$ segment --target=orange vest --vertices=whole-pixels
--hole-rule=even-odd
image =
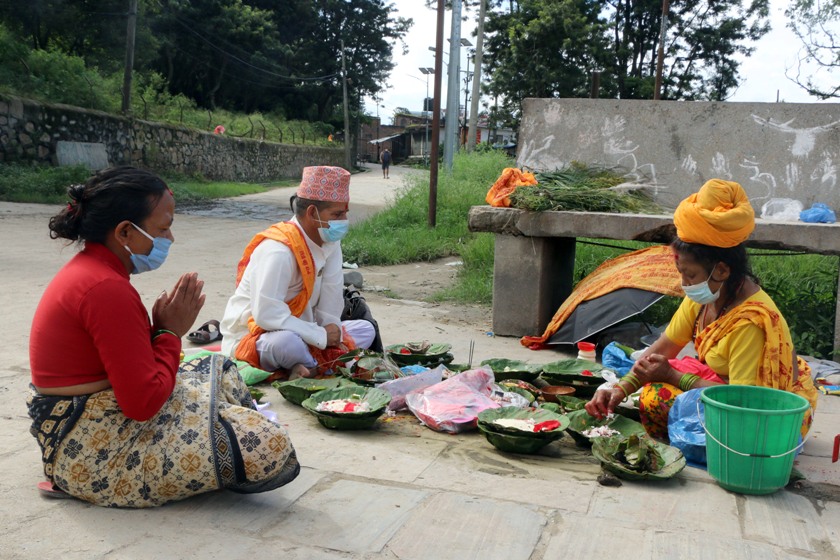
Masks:
[[[292,251],[303,279],[303,289],[293,298],[286,302],[295,317],[300,317],[312,296],[316,275],[314,260],[305,240],[304,234],[298,226],[290,222],[282,222],[271,225],[268,229],[255,235],[246,247],[237,267],[236,283],[238,287],[253,252],[260,243],[267,238],[284,244]],[[245,361],[257,368],[261,367],[256,344],[257,340],[266,330],[260,327],[251,316],[248,321],[249,332],[240,341],[235,350],[235,359]],[[334,364],[329,361],[333,353],[337,357],[356,347],[351,339],[344,331],[343,344],[337,348],[320,349],[310,345],[310,351],[319,364],[319,369],[328,370]]]

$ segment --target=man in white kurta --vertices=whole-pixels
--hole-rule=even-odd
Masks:
[[[305,167],[303,180],[292,202],[295,217],[289,222],[302,232],[314,265],[315,277],[311,295],[301,313],[296,317],[288,305],[304,288],[304,278],[292,249],[284,243],[266,238],[255,247],[233,295],[229,300],[220,327],[223,337],[222,352],[233,357],[241,339],[249,333],[248,321],[251,317],[264,331],[256,341],[260,367],[266,371],[286,370],[294,377],[312,375],[317,364],[309,349],[309,345],[321,349],[338,345],[343,336],[342,329],[351,337],[359,348],[368,348],[376,335],[373,325],[365,320],[341,322],[341,314],[344,307],[341,238],[346,231],[347,203],[349,199],[349,173],[338,167]]]

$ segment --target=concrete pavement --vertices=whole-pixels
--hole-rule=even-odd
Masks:
[[[41,478],[41,464],[24,405],[28,381],[28,329],[37,301],[53,274],[76,250],[48,238],[46,223],[57,207],[0,203],[0,304],[8,325],[0,377],[0,426],[0,522],[4,528],[0,544],[2,559],[142,559],[149,558],[426,559],[683,558],[840,558],[840,504],[834,491],[840,483],[840,463],[830,463],[830,438],[840,430],[840,397],[821,397],[814,435],[797,464],[814,484],[807,496],[785,490],[763,497],[735,495],[720,488],[703,470],[687,468],[673,480],[606,487],[595,482],[600,470],[597,460],[567,437],[547,447],[540,456],[501,454],[477,433],[446,436],[423,427],[410,415],[400,415],[365,432],[335,432],[324,429],[306,411],[285,401],[272,387],[266,391],[271,408],[289,429],[303,468],[300,477],[285,487],[266,494],[247,496],[218,492],[152,510],[116,510],[94,507],[74,500],[48,501],[39,497],[34,486]],[[185,270],[197,270],[206,283],[207,302],[198,322],[220,317],[233,286],[233,269],[247,240],[267,222],[178,215],[173,228],[177,240],[162,270],[132,278],[147,305]],[[523,358],[537,363],[555,360],[557,355],[531,352],[512,339],[488,336],[490,313],[470,307],[405,302],[367,291],[366,295],[388,344],[421,338],[452,343],[456,361],[465,361],[470,340],[476,341],[474,363],[489,357]],[[399,186],[401,168],[392,168],[388,183],[377,172],[353,176],[353,193],[360,206],[379,204]],[[280,189],[254,198],[281,208],[289,199]],[[366,278],[388,279],[382,269],[361,269]]]

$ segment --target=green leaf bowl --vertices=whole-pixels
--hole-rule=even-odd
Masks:
[[[326,428],[338,430],[359,430],[371,428],[385,411],[391,397],[387,392],[378,389],[358,386],[351,387],[339,387],[318,392],[303,401],[302,406],[314,415],[318,421]],[[353,413],[334,413],[316,410],[318,403],[336,399],[351,399],[370,402],[371,410],[367,412]]]
[[[517,436],[505,433],[501,433],[488,430],[480,424],[477,429],[484,435],[488,442],[501,451],[509,453],[528,454],[534,454],[553,441],[558,438],[537,438]]]
[[[681,451],[676,448],[659,442],[645,435],[640,437],[644,437],[648,444],[656,449],[663,461],[663,465],[659,469],[650,471],[640,471],[634,470],[620,462],[614,455],[621,441],[626,439],[625,435],[603,438],[595,438],[592,447],[592,453],[601,463],[604,469],[623,479],[632,480],[662,480],[671,478],[683,470],[686,465],[686,460]]]
[[[537,364],[529,364],[523,361],[500,358],[495,358],[482,361],[480,365],[490,367],[493,372],[496,382],[508,379],[517,379],[530,382],[537,378],[542,370],[542,366]]]
[[[569,425],[568,417],[543,408],[533,409],[522,409],[515,407],[502,407],[494,409],[488,409],[479,413],[477,422],[478,426],[483,428],[487,431],[519,437],[554,440],[562,436],[563,432]],[[493,422],[500,419],[519,419],[523,420],[532,419],[536,422],[555,420],[561,424],[554,430],[538,432],[527,432],[513,428],[500,426]]]
[[[594,439],[604,439],[599,437],[591,438],[584,436],[582,432],[594,427],[607,425],[611,428],[619,432],[622,436],[626,437],[634,434],[641,435],[646,433],[641,423],[635,421],[620,415],[616,415],[611,419],[598,420],[583,409],[567,412],[567,416],[570,422],[567,430],[577,442],[586,445],[590,445]]]
[[[299,405],[306,399],[318,392],[324,390],[344,386],[353,385],[348,379],[337,377],[320,379],[301,378],[290,381],[278,381],[271,384],[276,388],[285,399],[294,404]]]
[[[451,363],[453,357],[449,352],[452,348],[451,344],[443,343],[433,343],[423,352],[412,352],[407,345],[400,344],[390,345],[385,348],[386,354],[396,363],[400,365],[437,365],[441,363]],[[405,349],[410,353],[402,353]],[[448,361],[444,361],[449,357]]]

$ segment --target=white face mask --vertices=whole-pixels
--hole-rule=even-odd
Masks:
[[[701,282],[697,284],[686,286],[682,286],[682,288],[688,298],[701,305],[704,305],[712,303],[718,299],[720,295],[720,289],[716,292],[713,293],[710,288],[708,282],[711,278],[714,272],[714,266],[712,271],[706,281]]]

